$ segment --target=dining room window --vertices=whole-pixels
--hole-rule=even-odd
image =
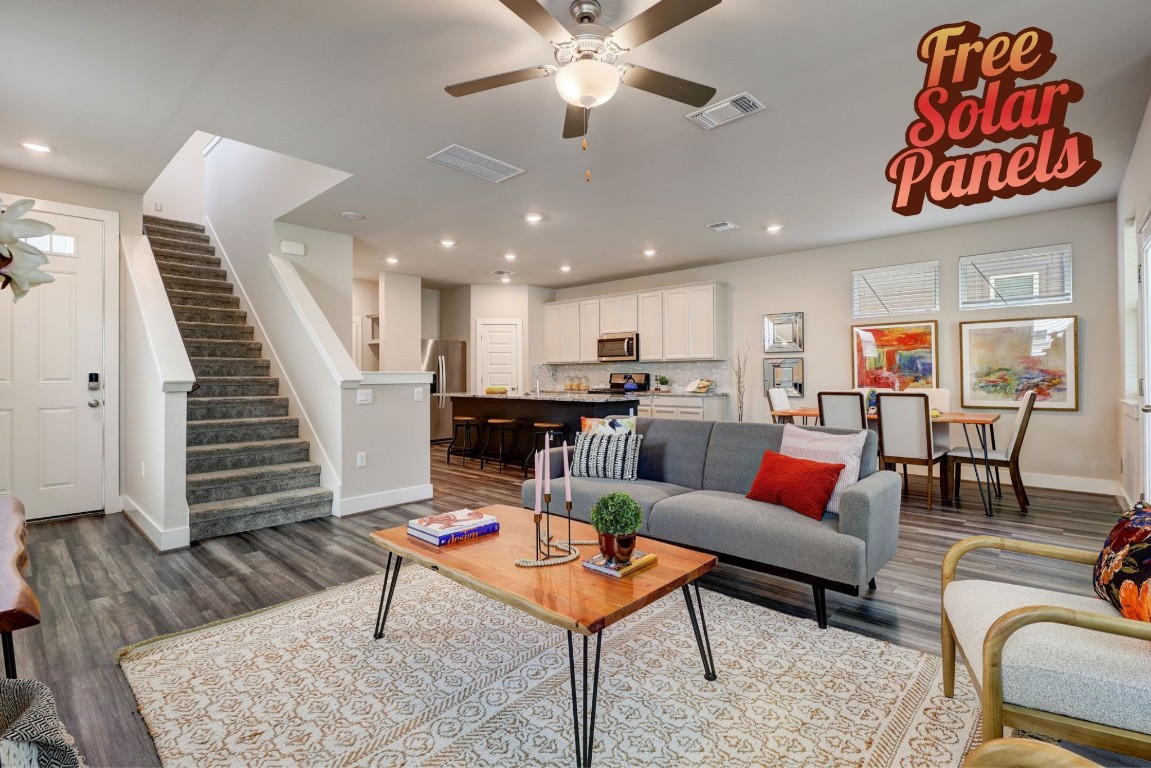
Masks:
[[[928,261],[900,265],[852,271],[852,315],[856,318],[929,312],[937,312],[939,308],[939,261]]]
[[[1017,306],[1070,303],[1072,299],[1072,253],[1070,244],[1059,245],[967,256],[960,258],[960,309],[969,310]]]

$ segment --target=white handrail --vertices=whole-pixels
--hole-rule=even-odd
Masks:
[[[144,321],[144,329],[150,341],[149,346],[165,392],[190,392],[196,378],[189,359],[148,239],[142,236],[122,236],[128,285],[135,295]]]

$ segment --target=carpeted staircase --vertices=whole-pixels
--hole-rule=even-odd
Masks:
[[[298,418],[288,416],[288,398],[278,396],[279,380],[269,376],[269,362],[261,357],[262,345],[253,340],[254,329],[249,325],[203,226],[145,215],[143,223],[199,386],[187,400],[187,498],[190,509],[190,539],[195,540],[331,515],[333,493],[319,486],[320,467],[309,461],[309,443],[299,437]]]

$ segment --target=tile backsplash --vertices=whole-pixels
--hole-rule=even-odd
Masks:
[[[651,374],[653,380],[658,376],[667,376],[672,390],[681,390],[693,379],[706,378],[714,381],[713,392],[731,394],[732,370],[727,361],[704,361],[700,362],[677,362],[578,364],[553,364],[540,367],[540,386],[542,390],[554,390],[563,389],[566,378],[574,376],[586,377],[591,388],[604,388],[608,386],[609,374],[618,372],[623,373],[645,372]],[[534,377],[529,382],[534,387]]]

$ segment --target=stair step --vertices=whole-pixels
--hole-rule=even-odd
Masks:
[[[167,291],[188,291],[229,295],[233,295],[233,284],[224,280],[208,280],[178,276],[169,276],[161,273],[161,277]]]
[[[309,457],[310,442],[296,437],[295,439],[261,440],[211,445],[187,446],[187,473],[192,474],[214,472],[252,467],[262,467],[284,463],[307,462]]]
[[[262,351],[262,343],[253,341],[215,339],[186,339],[185,348],[189,357],[210,358],[260,358]]]
[[[187,422],[187,445],[193,446],[277,439],[298,438],[299,418],[284,416],[278,417],[191,421]]]
[[[263,495],[284,491],[319,487],[320,467],[316,464],[305,461],[194,474],[187,475],[187,500],[190,505]]]
[[[205,230],[204,224],[189,222],[150,215],[143,215],[143,222],[146,227],[152,225],[169,228],[187,230],[203,233]]]
[[[208,323],[223,325],[245,325],[247,320],[247,314],[244,310],[222,307],[203,307],[173,303],[172,308],[177,322]]]
[[[177,228],[153,224],[145,224],[145,232],[149,238],[159,238],[167,240],[175,240],[205,244],[210,242],[209,236],[201,232],[198,232],[184,228]]]
[[[225,308],[238,308],[240,303],[239,297],[232,295],[175,289],[166,286],[166,292],[171,303],[204,308],[218,307]]]
[[[196,540],[322,517],[330,516],[333,496],[330,490],[322,488],[312,488],[285,491],[246,498],[196,504],[189,507],[190,527],[190,539]]]
[[[156,261],[161,276],[178,277],[190,277],[209,280],[227,280],[227,272],[222,268],[197,265],[192,265],[169,261],[157,256]]]
[[[176,250],[184,252],[207,254],[208,255],[214,255],[214,247],[209,243],[192,242],[187,240],[170,238],[157,236],[153,237],[149,235],[149,241],[153,248]]]
[[[233,377],[202,377],[197,378],[200,387],[187,395],[191,399],[226,397],[272,396],[277,396],[279,392],[279,379],[265,376]]]
[[[187,418],[189,422],[211,420],[259,418],[286,416],[288,412],[288,398],[275,396],[241,396],[239,397],[197,397],[187,399]]]
[[[217,256],[211,256],[204,254],[193,253],[170,249],[153,247],[153,254],[157,261],[161,260],[171,262],[190,265],[220,268],[223,260]]]
[[[223,324],[207,322],[187,322],[178,320],[177,324],[185,341],[194,340],[226,340],[251,341],[254,337],[254,327],[249,325],[231,324]]]
[[[268,376],[270,369],[270,362],[264,359],[254,358],[236,358],[200,357],[192,356],[189,352],[189,358],[196,376],[217,377],[259,377]]]

